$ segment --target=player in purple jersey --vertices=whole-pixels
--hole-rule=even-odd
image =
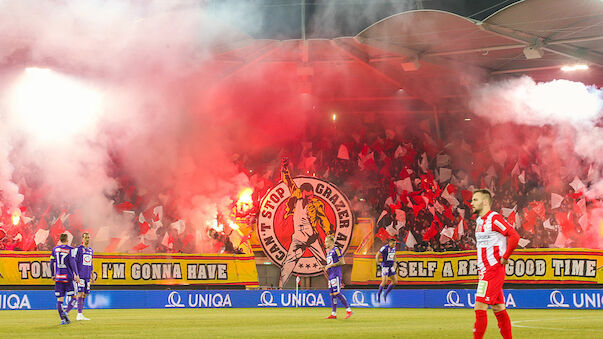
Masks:
[[[91,320],[82,314],[86,296],[90,293],[90,287],[91,279],[93,276],[93,262],[92,264],[93,250],[89,247],[90,241],[90,236],[88,232],[82,233],[82,244],[75,249],[75,259],[80,279],[78,286],[77,300],[73,296],[65,312],[68,313],[69,311],[77,306],[78,312],[76,320]]]
[[[382,259],[381,264],[381,273],[382,281],[379,287],[377,297],[377,301],[380,302],[382,292],[387,283],[387,279],[389,278],[391,282],[387,288],[384,297],[385,302],[389,293],[397,283],[397,277],[396,273],[397,263],[395,255],[396,255],[396,238],[392,238],[388,240],[388,244],[383,246],[376,255],[376,261],[379,262],[379,257],[383,258]]]
[[[71,323],[67,315],[63,310],[62,305],[65,296],[72,296],[75,292],[77,288],[75,283],[80,281],[78,274],[77,267],[72,252],[73,248],[67,244],[68,242],[68,235],[64,233],[60,235],[59,244],[52,249],[50,260],[51,272],[55,281],[55,295],[57,298],[57,308],[61,321],[61,325],[65,325]]]
[[[328,273],[328,285],[329,287],[332,305],[332,314],[325,319],[336,319],[336,309],[337,305],[336,298],[346,307],[346,314],[345,319],[349,318],[352,314],[352,311],[345,297],[341,292],[342,274],[341,266],[345,264],[342,252],[338,247],[335,247],[335,241],[334,236],[328,235],[325,239],[325,245],[327,252],[326,260],[327,264],[323,267]]]

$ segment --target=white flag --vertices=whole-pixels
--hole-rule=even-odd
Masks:
[[[502,208],[502,213],[505,219],[509,217],[510,214],[514,211],[516,211],[517,206],[516,206],[511,209],[507,208]]]
[[[452,170],[448,168],[444,168],[444,167],[439,169],[439,182],[442,183],[450,180],[452,174]]]
[[[417,242],[412,233],[412,232],[409,231],[406,236],[405,239],[405,243],[408,248],[413,248],[417,243]]]
[[[555,193],[551,193],[551,209],[554,209],[559,208],[564,198],[560,195]]]
[[[530,240],[525,239],[521,238],[520,238],[518,242],[518,245],[524,248],[530,243]]]
[[[185,221],[183,220],[178,220],[178,221],[171,223],[171,225],[170,226],[175,229],[176,229],[179,235],[183,233],[185,229]]]
[[[419,161],[419,165],[423,172],[426,173],[427,173],[428,169],[428,164],[427,160],[426,153],[423,153],[421,156],[421,160]]]
[[[572,182],[569,185],[573,188],[575,192],[578,192],[582,190],[585,186],[581,180],[580,180],[577,175]]]
[[[546,229],[550,230],[554,230],[556,229],[555,227],[551,225],[550,220],[551,219],[548,219],[543,222],[543,227]]]
[[[520,175],[518,177],[519,181],[523,184],[527,183],[526,182],[525,175],[525,171],[522,171]]]
[[[407,154],[407,150],[406,148],[399,145],[396,150],[394,154],[394,158],[396,159],[401,157]]]
[[[437,167],[443,167],[449,164],[450,162],[450,158],[448,155],[442,154],[437,156],[436,161]]]
[[[450,194],[447,189],[448,188],[448,184],[445,189],[442,192],[441,197],[445,199],[451,206],[453,208],[458,208],[456,207],[460,204],[457,198],[456,197]]]
[[[440,234],[452,239],[454,232],[454,227],[447,227],[441,230]]]
[[[347,148],[345,145],[341,144],[338,151],[337,157],[338,159],[349,160],[349,153]]]
[[[464,234],[464,221],[465,220],[461,219],[457,227],[458,232],[457,232],[459,236],[459,237]]]
[[[404,190],[408,192],[407,193],[413,192],[414,189],[412,185],[411,179],[412,178],[408,177],[402,180],[398,180],[395,182],[396,188],[396,190],[398,194],[402,194]]]
[[[48,237],[49,233],[49,230],[39,229],[35,234],[34,240],[36,245],[41,244],[39,243],[44,243]]]

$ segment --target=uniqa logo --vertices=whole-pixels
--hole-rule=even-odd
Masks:
[[[459,294],[456,291],[452,290],[447,293],[447,303],[444,304],[445,307],[463,307],[466,306],[462,303],[460,303],[460,298]]]
[[[364,306],[369,306],[368,303],[365,302],[365,297],[363,292],[359,291],[356,291],[353,293],[351,306],[359,307]]]
[[[550,295],[550,304],[547,305],[547,307],[561,307],[565,308],[569,307],[569,304],[565,304],[564,301],[564,295],[558,290],[554,290]]]
[[[181,298],[180,294],[176,291],[174,291],[170,293],[168,297],[168,303],[164,306],[167,307],[185,307],[185,305],[181,303]]]
[[[227,307],[232,307],[230,296],[227,292],[224,297],[221,293],[210,294],[212,293],[205,294],[189,294],[188,303],[189,301],[189,307],[209,308],[218,307],[216,308]]]
[[[4,294],[5,295],[0,295],[0,309],[32,309],[26,293],[21,299],[17,294],[12,294],[8,295]]]
[[[268,307],[276,306],[278,305],[274,302],[274,298],[271,292],[269,291],[264,291],[260,296],[260,302],[258,305],[258,306],[263,307],[270,306]]]
[[[320,293],[314,294],[316,293],[282,293],[281,296],[281,305],[286,307],[290,306],[299,307],[312,306],[310,307],[319,306],[325,306],[324,299]]]

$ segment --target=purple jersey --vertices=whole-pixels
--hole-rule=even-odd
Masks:
[[[395,260],[396,247],[393,248],[388,245],[384,245],[379,251],[382,257],[381,267],[392,267]]]
[[[52,249],[50,260],[51,262],[51,272],[55,278],[55,282],[71,282],[74,278],[74,274],[77,275],[78,274],[77,267],[75,260],[73,256],[73,248],[68,245],[58,245]]]
[[[80,278],[85,279],[90,279],[93,269],[93,265],[92,261],[93,251],[90,247],[85,247],[84,245],[80,245],[80,246],[76,248],[76,255],[75,259]]]
[[[328,253],[326,258],[327,264],[331,264],[338,263],[342,257],[342,255],[341,250],[337,247],[333,247]],[[342,270],[341,266],[337,266],[333,267],[330,267],[328,270],[329,279],[332,279],[336,277],[341,277],[342,275]]]

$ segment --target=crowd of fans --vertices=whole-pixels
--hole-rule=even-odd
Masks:
[[[546,165],[536,146],[527,143],[513,148],[497,146],[497,132],[486,124],[480,125],[479,136],[470,133],[475,126],[466,121],[448,121],[440,136],[435,132],[430,120],[404,125],[379,123],[359,117],[347,121],[309,128],[302,142],[293,142],[275,151],[267,161],[266,156],[234,155],[235,163],[248,178],[253,190],[253,205],[241,212],[233,202],[231,215],[217,215],[215,225],[207,225],[204,235],[176,215],[170,203],[139,194],[131,178],[119,177],[119,189],[113,198],[117,210],[131,220],[132,227],[123,232],[132,234],[124,245],[124,238],[98,231],[95,238],[105,237],[108,244],[104,251],[196,252],[195,242],[201,238],[211,243],[211,252],[238,252],[251,236],[260,199],[280,178],[279,165],[280,157],[288,156],[292,174],[315,176],[336,184],[349,198],[356,217],[374,218],[376,245],[392,237],[398,238],[402,249],[417,251],[453,251],[474,249],[475,216],[471,214],[470,202],[473,188],[488,188],[494,195],[494,210],[500,211],[522,236],[521,247],[592,247],[584,235],[584,230],[589,227],[589,211],[602,206],[601,200],[588,198],[582,193],[596,179],[588,166],[573,178],[562,178],[561,183],[552,184],[542,170]],[[0,249],[17,250],[48,250],[55,244],[59,234],[67,230],[77,239],[84,230],[78,211],[63,206],[29,210],[23,206],[19,211],[4,211],[0,217]],[[229,226],[233,219],[245,223],[250,227],[242,231]],[[536,137],[551,132],[535,128],[530,134]],[[240,236],[235,246],[230,238],[235,230]]]

